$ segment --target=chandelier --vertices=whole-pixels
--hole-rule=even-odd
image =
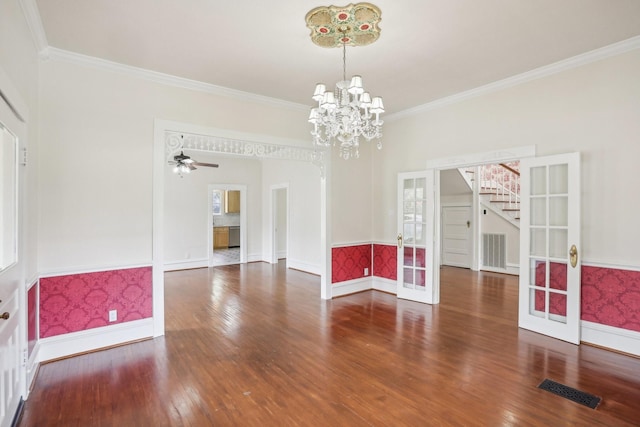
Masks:
[[[382,149],[382,122],[379,115],[385,112],[382,97],[372,97],[364,88],[361,76],[355,75],[348,81],[346,77],[346,46],[360,46],[374,42],[378,38],[380,31],[376,24],[380,21],[380,10],[374,5],[367,3],[359,3],[341,7],[332,6],[315,8],[306,15],[307,26],[312,30],[311,37],[313,42],[324,47],[343,47],[343,79],[337,83],[333,91],[328,90],[324,84],[320,83],[316,85],[312,98],[319,104],[312,108],[308,120],[314,126],[311,132],[314,147],[323,148],[339,145],[340,158],[347,159],[359,156],[359,145],[361,137],[369,141],[376,139],[378,149]]]

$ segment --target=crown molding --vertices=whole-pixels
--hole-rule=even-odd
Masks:
[[[20,0],[20,4],[26,21],[31,33],[36,50],[41,56],[46,55],[48,43],[42,22],[36,2],[36,0]]]
[[[83,66],[87,66],[125,75],[161,84],[221,96],[232,98],[243,101],[253,102],[298,111],[308,112],[310,106],[233,89],[158,72],[86,55],[73,52],[53,47],[48,47],[46,57],[51,60],[67,62]]]
[[[385,120],[390,121],[413,116],[429,111],[477,97],[529,82],[607,58],[625,53],[640,48],[640,35],[632,38],[559,61],[542,67],[466,91],[446,97],[392,114],[386,116]]]

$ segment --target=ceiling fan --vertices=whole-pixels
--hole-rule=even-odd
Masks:
[[[179,155],[175,155],[173,161],[169,161],[169,164],[175,165],[173,172],[181,175],[181,177],[183,173],[189,173],[193,170],[197,170],[197,166],[212,167],[217,168],[220,166],[217,164],[194,161],[191,157],[186,155],[181,151]]]

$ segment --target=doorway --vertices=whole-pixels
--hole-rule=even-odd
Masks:
[[[275,264],[282,260],[288,260],[289,220],[289,188],[288,184],[271,185],[270,201],[271,207],[271,252],[270,263]]]
[[[208,189],[208,216],[209,220],[208,231],[208,267],[246,263],[247,255],[246,240],[246,185],[218,184],[209,184]]]

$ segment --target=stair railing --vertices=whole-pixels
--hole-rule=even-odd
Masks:
[[[496,199],[506,204],[508,208],[519,209],[520,197],[520,173],[509,165],[501,163],[497,165],[484,165],[480,167],[481,185],[484,189],[490,189],[495,195]]]

